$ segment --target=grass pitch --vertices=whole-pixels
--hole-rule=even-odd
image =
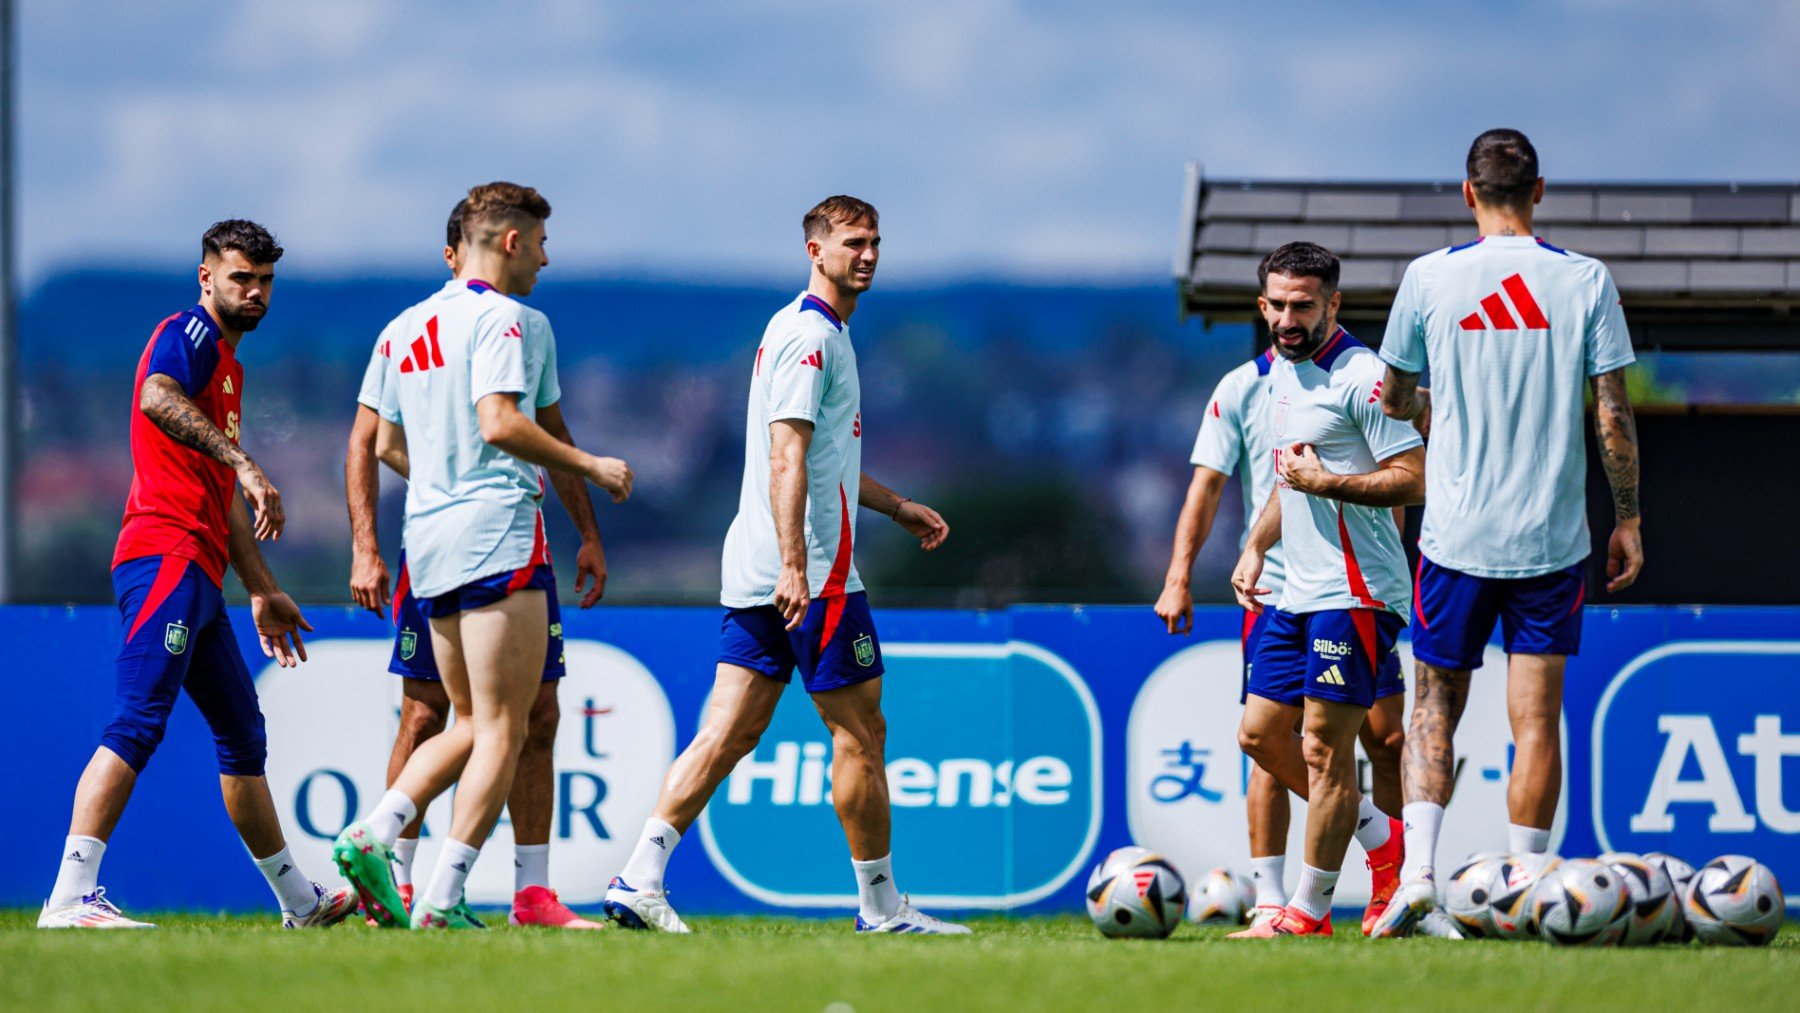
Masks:
[[[974,938],[854,937],[848,919],[821,921],[771,917],[694,918],[694,935],[677,937],[609,930],[595,934],[501,927],[486,933],[384,933],[353,923],[323,932],[283,933],[271,918],[164,916],[153,933],[38,932],[34,912],[0,911],[0,1009],[503,1009],[604,1008],[856,1011],[962,1009],[1477,1009],[1793,1009],[1800,1004],[1800,928],[1790,923],[1772,947],[1758,950],[1681,947],[1603,951],[1559,950],[1540,944],[1418,940],[1376,944],[1349,933],[1330,940],[1227,942],[1223,930],[1186,927],[1165,942],[1105,941],[1081,917],[973,919]]]

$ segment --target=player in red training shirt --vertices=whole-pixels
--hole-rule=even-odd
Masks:
[[[44,928],[152,928],[124,916],[98,885],[99,865],[140,773],[159,744],[178,692],[186,690],[213,731],[226,809],[280,904],[284,928],[324,927],[342,920],[357,906],[354,891],[324,888],[304,876],[287,847],[264,773],[267,741],[251,675],[237,646],[224,605],[221,583],[229,563],[247,591],[263,652],[286,668],[306,659],[300,631],[311,629],[292,600],[280,590],[255,543],[279,537],[285,521],[278,491],[239,445],[244,372],[235,355],[239,341],[263,319],[281,250],[267,230],[251,221],[231,220],[216,224],[203,235],[199,304],[164,320],[154,332],[138,364],[130,439],[134,475],[111,571],[125,631],[116,663],[115,712],[77,786],[71,824],[56,882],[37,924]],[[232,496],[241,483],[244,499]]]

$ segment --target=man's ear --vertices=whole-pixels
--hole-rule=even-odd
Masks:
[[[212,277],[211,269],[204,260],[198,265],[197,272],[197,279],[203,293],[210,293]]]
[[[822,244],[818,240],[808,239],[805,244],[809,260],[815,262],[819,261],[822,250]]]
[[[522,243],[522,236],[519,230],[515,228],[507,231],[503,236],[501,242],[501,249],[508,255],[517,255]]]

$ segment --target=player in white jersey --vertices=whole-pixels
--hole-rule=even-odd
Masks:
[[[504,182],[472,188],[463,215],[469,249],[463,276],[402,314],[383,392],[376,453],[408,481],[404,537],[420,612],[429,620],[437,666],[460,721],[418,747],[392,786],[367,815],[342,831],[333,856],[363,898],[365,909],[384,925],[400,925],[404,910],[391,873],[392,847],[404,827],[454,780],[460,782],[451,822],[435,871],[411,908],[413,928],[482,928],[463,898],[463,884],[509,793],[541,680],[548,629],[546,594],[554,592],[538,505],[543,491],[538,465],[592,480],[621,501],[630,493],[632,475],[623,461],[589,455],[545,431],[534,418],[561,399],[549,322],[512,298],[529,294],[543,265],[544,224],[550,206],[535,190]]]
[[[670,854],[727,775],[757,745],[796,666],[832,738],[832,800],[847,838],[859,897],[857,932],[964,933],[969,930],[918,912],[896,888],[890,853],[890,813],[884,755],[886,726],[880,708],[883,667],[879,643],[853,557],[858,504],[893,518],[928,551],[941,545],[950,531],[939,514],[875,482],[861,469],[860,385],[848,321],[873,280],[880,245],[877,210],[857,198],[837,196],[821,202],[802,218],[811,271],[807,290],[773,316],[751,363],[741,504],[726,539],[722,571],[723,635],[710,702],[698,735],[672,765],[634,851],[607,891],[606,911],[623,927],[688,932],[665,898],[664,876]]]
[[[1358,790],[1353,744],[1376,698],[1379,671],[1392,653],[1409,605],[1405,557],[1392,509],[1423,499],[1423,447],[1413,428],[1384,416],[1379,406],[1380,360],[1337,325],[1339,262],[1333,254],[1312,242],[1284,244],[1262,262],[1260,306],[1279,354],[1271,371],[1267,422],[1274,445],[1275,492],[1253,527],[1232,580],[1239,602],[1252,612],[1263,611],[1265,553],[1278,539],[1285,547],[1285,586],[1251,662],[1239,743],[1266,771],[1309,803],[1303,872],[1293,898],[1278,916],[1234,936],[1331,935],[1330,901],[1352,835],[1368,853],[1375,882],[1365,932],[1392,891],[1403,844],[1399,821],[1385,816]],[[1298,721],[1305,742],[1293,736]]]
[[[1407,855],[1403,886],[1378,931],[1385,936],[1404,934],[1438,903],[1433,872],[1438,831],[1455,779],[1452,739],[1487,641],[1498,619],[1508,659],[1508,710],[1516,749],[1508,787],[1510,852],[1547,852],[1561,785],[1560,725],[1565,658],[1579,650],[1590,535],[1585,510],[1584,387],[1594,388],[1597,432],[1617,518],[1608,548],[1607,590],[1618,591],[1633,583],[1642,565],[1636,434],[1623,371],[1634,359],[1617,289],[1603,263],[1550,245],[1532,233],[1533,209],[1545,190],[1535,150],[1523,133],[1501,129],[1478,136],[1469,152],[1463,192],[1480,232],[1476,240],[1423,256],[1407,267],[1392,311],[1380,356],[1388,363],[1382,400],[1388,415],[1408,420],[1424,407],[1417,389],[1422,371],[1433,376],[1432,434],[1415,608],[1417,687],[1405,765]]]
[[[1192,629],[1191,570],[1208,536],[1228,477],[1235,471],[1241,485],[1245,525],[1238,544],[1240,550],[1274,487],[1274,440],[1267,423],[1269,375],[1277,354],[1274,347],[1231,370],[1219,382],[1206,405],[1191,457],[1194,473],[1178,519],[1170,565],[1155,610],[1171,634],[1188,635]],[[1287,790],[1267,771],[1253,763],[1245,795],[1255,902],[1249,918],[1252,926],[1275,917],[1287,904],[1284,876],[1290,813]],[[1376,702],[1359,736],[1370,761],[1373,801],[1385,815],[1397,815],[1400,809],[1400,759],[1403,748],[1404,688],[1397,654],[1382,659]],[[1259,612],[1244,611],[1240,641],[1247,688],[1249,662],[1266,627],[1279,610],[1270,605]],[[1283,585],[1282,548],[1279,542],[1267,551],[1261,582],[1278,601]],[[1397,877],[1383,868],[1378,879],[1390,890]]]
[[[528,720],[528,734],[507,804],[514,842],[515,891],[509,921],[516,925],[541,925],[574,929],[599,929],[603,923],[582,919],[561,902],[549,885],[549,853],[554,801],[553,749],[560,714],[556,688],[565,672],[559,601],[553,588],[546,593],[549,629],[544,676]],[[388,605],[389,575],[381,554],[376,527],[378,492],[375,447],[380,408],[394,350],[408,355],[401,317],[379,334],[364,376],[346,455],[346,493],[352,532],[353,558],[351,585],[353,600],[381,617]],[[395,640],[388,670],[401,678],[402,694],[397,731],[386,770],[390,787],[420,743],[445,730],[451,706],[436,665],[428,622],[421,616],[402,547],[392,602]],[[607,571],[598,526],[584,480],[553,471],[549,478],[582,540],[576,559],[576,592],[592,581],[580,604],[591,608],[603,591]],[[405,828],[394,846],[396,884],[401,901],[410,908],[414,886],[411,873],[423,820],[422,815]],[[460,279],[468,250],[461,226],[467,198],[456,203],[447,221],[444,257],[453,277]],[[539,409],[538,424],[563,441],[572,443],[558,403]]]

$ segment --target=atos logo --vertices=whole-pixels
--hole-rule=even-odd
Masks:
[[[1754,855],[1790,883],[1800,880],[1800,805],[1789,806],[1790,784],[1800,784],[1800,681],[1793,675],[1800,660],[1800,642],[1699,641],[1667,644],[1641,655],[1619,672],[1601,699],[1594,719],[1593,812],[1598,839],[1604,848],[1641,852],[1662,851],[1700,858],[1723,853]]]
[[[1063,659],[1033,644],[884,644],[883,709],[888,721],[887,778],[893,812],[893,850],[904,867],[904,885],[921,906],[1012,908],[1053,894],[1083,867],[1095,843],[1101,815],[1100,768],[1101,725],[1095,702],[1077,673]],[[798,685],[786,692],[760,745],[738,765],[699,819],[706,851],[726,879],[746,894],[767,904],[804,907],[854,907],[857,903],[846,844],[831,800],[831,739]]]

